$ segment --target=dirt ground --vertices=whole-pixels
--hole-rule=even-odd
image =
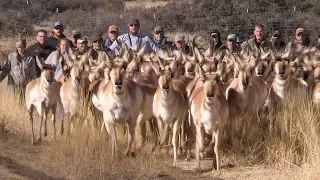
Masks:
[[[43,155],[45,154],[44,149],[51,146],[50,142],[35,146],[19,138],[10,137],[5,140],[0,141],[0,179],[74,179],[66,174],[57,172],[48,161],[43,159]],[[201,162],[203,172],[195,172],[194,169],[195,161],[187,162],[181,159],[180,158],[178,171],[182,171],[188,179],[253,179],[251,180],[260,179],[309,179],[307,175],[302,173],[297,169],[291,169],[285,168],[285,169],[260,165],[241,167],[227,167],[222,163],[221,175],[216,172],[211,172],[210,169],[212,161],[210,160],[205,160]],[[137,179],[177,179],[165,174],[160,174],[150,177],[142,177]]]

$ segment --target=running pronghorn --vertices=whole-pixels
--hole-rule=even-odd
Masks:
[[[267,87],[265,83],[262,79],[258,77],[253,75],[253,70],[256,63],[256,59],[249,56],[249,60],[240,59],[235,62],[239,69],[239,73],[238,77],[233,80],[229,86],[226,91],[226,97],[228,101],[229,105],[230,115],[232,122],[233,117],[243,117],[247,114],[251,114],[256,112],[262,108],[266,101],[268,92]],[[248,124],[247,120],[242,119],[241,122],[240,132],[245,133],[244,127]],[[229,123],[231,129],[230,130],[232,133],[234,122]]]
[[[215,158],[216,162],[213,162],[213,165],[219,172],[220,168],[220,161],[219,148],[221,139],[221,135],[228,118],[229,114],[229,110],[228,103],[226,99],[224,94],[224,90],[218,73],[205,73],[200,66],[200,77],[203,82],[203,85],[194,91],[193,91],[189,100],[191,104],[190,108],[193,120],[196,127],[196,154],[197,168],[200,168],[200,154],[204,154],[203,153],[205,149],[204,144],[204,133],[212,136],[212,140],[211,140],[214,145]]]
[[[42,71],[40,77],[28,83],[26,87],[26,95],[25,93],[26,101],[26,106],[29,113],[31,125],[32,137],[32,143],[35,143],[34,131],[33,126],[33,111],[35,107],[40,117],[39,135],[37,141],[37,142],[41,141],[41,134],[42,122],[44,118],[45,128],[44,136],[48,135],[47,134],[47,119],[49,111],[51,110],[52,119],[54,128],[54,138],[56,138],[56,129],[55,125],[56,119],[56,115],[55,117],[57,103],[61,101],[60,100],[59,91],[61,84],[54,79],[54,75],[55,67],[50,66],[45,64],[36,56],[36,61],[39,67]]]
[[[306,92],[307,85],[306,82],[301,79],[298,79],[292,75],[292,71],[290,65],[288,61],[281,60],[276,62],[275,61],[274,67],[275,77],[272,83],[270,91],[270,98],[272,106],[281,104],[286,98],[289,92],[294,92],[292,91],[300,90]]]
[[[154,70],[156,71],[159,77],[158,80],[158,87],[153,100],[153,113],[158,123],[158,127],[161,138],[160,137],[161,144],[164,144],[168,136],[169,124],[173,124],[173,130],[172,142],[174,154],[174,159],[173,163],[176,167],[177,163],[177,140],[179,132],[180,127],[183,121],[185,121],[187,113],[187,104],[185,88],[186,88],[186,83],[179,80],[181,79],[174,79],[173,71],[170,67],[158,68],[157,64],[152,61]],[[176,63],[175,60],[171,63]]]
[[[61,134],[63,134],[64,128],[64,116],[67,115],[68,117],[68,123],[69,125],[68,134],[70,134],[70,127],[72,122],[71,122],[78,108],[81,95],[81,89],[85,88],[81,86],[81,73],[83,73],[84,69],[84,63],[86,63],[91,55],[87,51],[87,53],[83,55],[79,61],[72,61],[67,65],[71,68],[70,73],[70,78],[64,82],[60,89],[60,96],[63,108],[64,114],[62,119],[61,128]]]
[[[116,134],[115,129],[116,123],[124,124],[128,124],[128,145],[125,154],[129,155],[131,151],[132,144],[134,140],[136,121],[139,114],[141,110],[143,103],[144,95],[142,89],[134,82],[126,78],[126,71],[127,61],[125,61],[120,57],[116,57],[112,62],[112,68],[110,65],[110,81],[106,83],[100,83],[97,92],[93,95],[92,100],[95,107],[100,110],[103,114],[104,124],[106,128],[108,133],[111,137],[112,156],[115,157],[117,156],[118,147]]]

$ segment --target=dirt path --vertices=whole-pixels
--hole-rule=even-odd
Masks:
[[[6,142],[0,142],[0,179],[50,179],[54,180],[61,179],[69,179],[69,178],[52,170],[50,166],[50,162],[45,162],[41,159],[41,155],[43,152],[44,147],[40,146],[32,146],[26,142],[22,142],[10,140]],[[266,167],[264,166],[240,167],[234,167],[230,168],[226,167],[221,167],[223,168],[220,175],[219,173],[210,171],[211,160],[202,161],[201,165],[203,170],[201,173],[196,173],[192,170],[195,164],[195,161],[187,162],[180,159],[179,165],[179,169],[186,172],[187,176],[191,179],[265,179],[305,179],[298,172],[286,169]],[[167,179],[159,175],[158,177],[152,177],[148,179]]]
[[[50,167],[49,163],[44,163],[41,159],[41,154],[44,148],[40,146],[33,146],[23,142],[1,142],[0,140],[1,145],[0,146],[0,179],[50,179],[54,180],[61,179],[67,179],[65,178],[56,176],[50,172]]]

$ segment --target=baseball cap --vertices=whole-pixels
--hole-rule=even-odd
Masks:
[[[276,31],[271,35],[275,37],[280,37],[281,35],[280,31]]]
[[[115,25],[111,25],[110,27],[109,25],[108,32],[110,32],[114,31],[118,32],[118,27]]]
[[[305,32],[304,28],[300,28],[302,27],[296,29],[296,35],[298,35],[300,33],[304,33]]]
[[[220,32],[216,29],[214,29],[214,30],[210,32],[210,36],[215,36],[213,35],[219,36],[220,34]]]
[[[88,43],[88,40],[84,37],[80,38],[77,40],[77,43],[81,43],[80,44],[84,43]]]
[[[227,40],[234,41],[238,40],[237,39],[237,36],[234,34],[230,34],[227,36]]]
[[[91,41],[93,42],[97,41],[101,41],[102,39],[101,35],[97,33],[93,34],[91,37]]]
[[[63,27],[63,23],[59,21],[58,21],[54,23],[54,26],[55,28],[59,26],[62,27]]]
[[[185,36],[181,34],[177,34],[175,37],[175,41],[177,42],[178,41],[184,41],[185,37]]]
[[[160,26],[156,26],[154,29],[154,33],[161,32],[163,32],[164,31],[162,27]]]

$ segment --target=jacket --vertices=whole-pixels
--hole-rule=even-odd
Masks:
[[[20,86],[24,87],[33,79],[37,77],[36,66],[35,58],[31,56],[25,55],[21,57],[17,52],[13,52],[15,53],[10,53],[6,62],[2,68],[1,67],[0,78],[0,83],[8,74],[8,85]]]

